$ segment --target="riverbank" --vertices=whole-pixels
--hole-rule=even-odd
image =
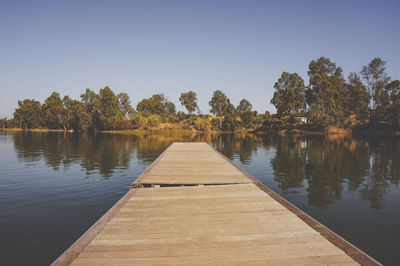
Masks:
[[[253,134],[260,135],[274,133],[282,136],[289,135],[343,135],[343,136],[355,134],[372,134],[400,136],[400,131],[377,130],[371,129],[344,129],[332,127],[324,131],[318,130],[308,130],[292,128],[273,128],[247,129],[243,129],[232,131],[217,131],[213,130],[205,131],[199,131],[194,128],[182,129],[178,128],[160,127],[162,128],[144,129],[109,130],[102,130],[96,131],[93,133],[113,134],[136,135],[154,134],[172,132],[174,133],[191,134]],[[15,132],[59,132],[74,133],[74,130],[52,129],[41,128],[37,129],[8,128],[0,128],[0,131]]]
[[[14,128],[0,128],[1,131],[16,132],[23,132],[21,131],[30,132],[64,132],[66,131],[63,129],[54,129],[38,128],[32,129]],[[74,132],[74,130],[67,130],[66,132]]]

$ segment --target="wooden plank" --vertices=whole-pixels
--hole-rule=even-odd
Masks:
[[[73,263],[73,265],[98,264],[189,264],[203,262],[217,264],[223,263],[227,264],[241,262],[281,264],[296,264],[301,261],[305,264],[335,262],[352,263],[356,265],[355,261],[285,208],[253,184],[243,184],[210,186],[145,188],[136,189],[135,196],[128,200],[125,204]]]
[[[195,265],[202,264],[225,265],[266,265],[322,265],[333,264],[350,265],[369,264],[374,265],[379,264],[357,249],[345,244],[339,236],[333,237],[326,228],[258,183],[250,176],[208,145],[203,143],[174,143],[134,182],[135,188],[130,191],[110,214],[106,214],[99,226],[92,228],[70,249],[53,264],[60,265],[142,265],[152,265],[156,264],[171,265]],[[158,184],[178,185],[209,184],[204,186],[155,187]],[[154,187],[144,188],[142,184],[150,184]]]
[[[184,185],[193,184],[221,184],[250,183],[252,182],[231,164],[227,162],[209,145],[205,143],[173,143],[159,159],[159,161],[153,167],[134,182],[134,187],[143,184],[180,184]]]

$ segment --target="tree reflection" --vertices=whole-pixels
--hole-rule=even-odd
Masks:
[[[245,134],[220,134],[216,135],[213,135],[211,140],[216,149],[222,153],[228,158],[232,160],[237,156],[242,164],[248,164],[251,160],[252,156],[256,153],[257,149],[260,148],[262,142],[260,137],[255,135]]]
[[[305,151],[302,147],[303,142],[299,142],[295,141],[291,138],[287,138],[282,140],[277,144],[276,149],[276,155],[272,162],[272,166],[275,171],[275,176],[274,180],[277,181],[284,194],[288,192],[290,188],[297,188],[303,186],[303,181],[305,178]]]
[[[400,162],[400,158],[399,154],[400,150],[399,141],[397,138],[391,138],[383,142],[371,138],[369,141],[369,148],[370,154],[369,159],[370,165],[368,171],[368,173],[365,178],[365,182],[362,184],[361,193],[362,198],[370,201],[370,207],[380,209],[383,207],[383,198],[390,188],[390,184],[398,185],[400,174],[399,168]]]
[[[43,133],[23,132],[14,134],[14,143],[15,147],[18,151],[18,157],[26,162],[33,161],[38,161],[43,158],[46,164],[51,167],[56,171],[62,167],[67,170],[72,164],[78,164],[85,169],[88,176],[93,171],[98,171],[103,177],[110,178],[115,168],[127,168],[129,165],[130,156],[137,146],[135,143],[136,136],[119,136],[96,134],[98,135],[80,135],[56,133]]]
[[[358,191],[361,198],[369,201],[371,208],[382,209],[384,197],[390,188],[391,183],[398,186],[400,170],[399,142],[398,138],[382,138],[378,140],[373,138],[363,138],[311,136],[313,137],[288,137],[276,139],[276,155],[271,164],[274,171],[275,181],[277,181],[283,193],[289,193],[291,188],[302,187],[306,180],[309,204],[323,209],[342,197],[342,192],[346,189],[350,191]]]
[[[160,134],[150,134],[150,133],[135,135],[107,134],[75,134],[53,133],[17,132],[14,135],[14,144],[19,158],[29,165],[38,163],[43,159],[46,164],[56,171],[60,170],[60,168],[67,169],[74,164],[79,164],[81,168],[85,170],[88,177],[94,172],[100,173],[105,178],[110,178],[116,169],[126,169],[129,167],[132,154],[136,155],[138,159],[146,163],[152,163],[172,142],[193,141],[202,141],[210,143],[213,138],[210,134],[197,134],[190,132],[171,132]]]
[[[86,135],[77,134],[18,132],[14,133],[14,142],[18,158],[28,164],[39,164],[42,160],[56,171],[66,169],[72,165],[77,164],[86,171],[87,177],[96,172],[100,173],[105,179],[111,177],[116,169],[127,169],[130,165],[133,157],[148,164],[154,161],[172,142],[201,141],[210,143],[218,150],[230,159],[238,158],[242,164],[248,164],[253,161],[258,151],[275,149],[275,157],[270,161],[274,174],[274,179],[284,194],[293,192],[300,188],[305,187],[310,205],[325,209],[341,197],[345,190],[358,193],[360,198],[369,201],[371,207],[378,209],[383,208],[384,199],[393,185],[399,185],[400,173],[400,141],[398,137],[349,137],[297,136],[282,137],[278,135],[230,134],[198,134],[191,132],[171,132],[153,134],[149,133],[136,135],[104,134]]]

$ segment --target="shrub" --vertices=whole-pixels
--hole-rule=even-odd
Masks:
[[[211,123],[208,118],[202,118],[198,117],[194,122],[195,129],[199,130],[200,131],[210,131],[211,129]]]
[[[120,120],[116,121],[115,125],[115,129],[122,130],[132,129],[132,125],[131,121],[127,119],[122,119],[124,120]]]
[[[161,122],[161,117],[159,115],[153,114],[154,115],[150,115],[148,118],[147,125],[149,129],[153,128],[158,127],[158,126]]]
[[[143,129],[146,124],[147,126],[147,118],[141,113],[135,113],[132,119],[132,123],[134,127],[134,128],[138,128]]]

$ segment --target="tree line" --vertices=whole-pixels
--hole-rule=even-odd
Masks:
[[[308,69],[309,85],[305,86],[304,80],[296,73],[283,72],[274,86],[275,92],[271,102],[277,108],[277,118],[288,123],[294,123],[300,117],[306,117],[313,128],[324,129],[332,126],[342,128],[357,126],[367,126],[374,127],[383,126],[399,130],[400,108],[400,80],[394,80],[386,74],[386,62],[379,58],[375,58],[367,65],[362,67],[360,73],[350,73],[346,81],[343,76],[343,70],[328,58],[322,57],[310,62]]]
[[[250,102],[244,99],[235,108],[230,102],[229,98],[220,90],[215,91],[210,102],[211,111],[216,117],[201,114],[198,105],[197,93],[190,91],[180,94],[179,102],[186,108],[187,112],[177,111],[174,103],[170,101],[162,94],[155,94],[148,98],[141,100],[133,109],[128,93],[117,94],[107,86],[97,93],[89,89],[80,95],[80,100],[75,100],[67,96],[61,97],[59,93],[54,92],[42,103],[33,99],[26,99],[18,102],[18,107],[15,111],[13,119],[0,119],[0,127],[31,129],[40,128],[85,131],[117,130],[132,129],[151,129],[156,128],[162,123],[177,124],[179,129],[189,129],[194,128],[201,131],[219,130],[232,131],[240,127],[250,128],[257,112],[253,111]]]
[[[323,130],[332,127],[344,128],[357,126],[366,127],[385,126],[395,130],[399,130],[400,120],[400,80],[394,80],[386,74],[385,63],[381,58],[375,58],[358,73],[350,73],[346,81],[343,75],[343,70],[328,58],[321,57],[310,62],[308,71],[309,83],[307,87],[302,77],[296,73],[283,72],[274,86],[275,92],[270,102],[276,107],[277,113],[271,115],[268,111],[263,114],[258,114],[247,99],[242,99],[237,106],[233,105],[225,93],[220,90],[215,90],[209,103],[211,116],[202,114],[199,109],[197,95],[194,91],[183,92],[178,99],[188,112],[176,111],[176,106],[162,94],[155,94],[148,98],[141,100],[134,109],[126,92],[117,94],[108,87],[100,89],[98,93],[88,89],[80,96],[80,100],[75,100],[67,96],[62,97],[55,91],[42,103],[33,99],[18,100],[18,107],[15,111],[12,119],[0,119],[0,127],[15,127],[27,129],[40,128],[86,131],[136,129],[151,129],[159,127],[161,123],[166,123],[180,129],[189,129],[194,128],[201,131],[234,131],[240,129],[255,129],[306,124],[309,128]]]

